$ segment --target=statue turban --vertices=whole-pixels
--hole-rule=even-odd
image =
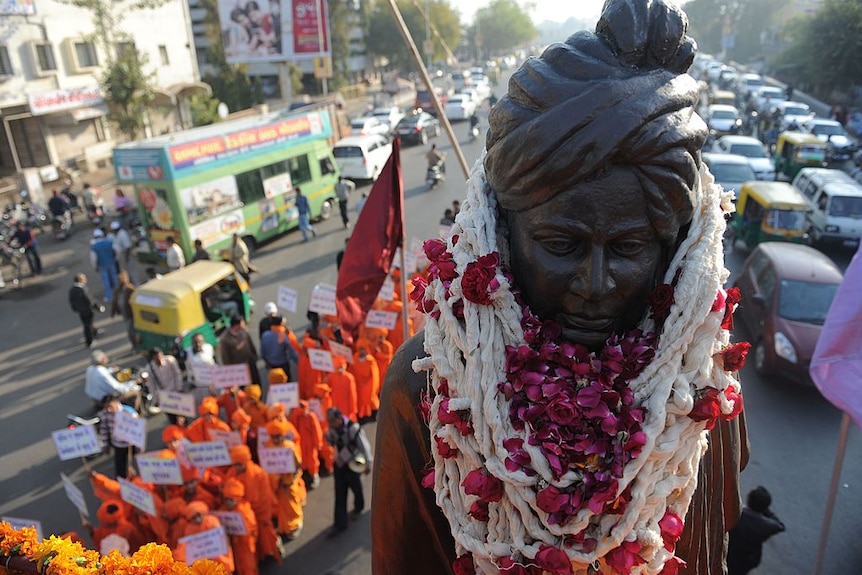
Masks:
[[[698,97],[698,84],[685,73],[694,58],[695,42],[685,35],[688,21],[680,9],[662,0],[641,1],[608,0],[595,32],[582,31],[546,49],[540,58],[531,58],[511,77],[507,94],[491,109],[484,164],[487,180],[503,210],[518,211],[539,205],[577,183],[598,176],[608,164],[634,167],[650,204],[658,204],[661,212],[672,212],[678,228],[689,222],[693,208],[689,192],[698,182],[699,152],[707,137],[707,128],[694,110]]]

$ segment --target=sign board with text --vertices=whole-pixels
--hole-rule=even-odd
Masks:
[[[160,391],[159,396],[159,406],[163,412],[193,418],[197,416],[196,404],[194,395],[190,393],[186,393],[171,391]]]
[[[61,473],[60,475],[67,497],[84,517],[89,517],[86,501],[82,492],[65,474]]]
[[[296,382],[289,382],[284,384],[274,384],[270,386],[267,396],[267,405],[273,405],[277,403],[283,404],[287,412],[294,408],[299,406],[299,384]]]
[[[161,485],[183,485],[183,480],[179,460],[176,458],[163,458],[152,455],[139,454],[136,458],[139,475],[144,482]]]
[[[248,535],[248,531],[245,522],[241,513],[230,511],[213,511],[212,513],[217,517],[228,535],[232,535],[243,536]]]
[[[142,450],[145,450],[146,440],[146,421],[142,418],[131,414],[124,410],[120,410],[115,413],[112,433],[115,440],[128,443],[137,447]]]
[[[252,384],[250,370],[248,364],[232,364],[228,365],[214,366],[212,374],[212,386],[217,389],[222,389],[234,387],[243,387]]]
[[[316,349],[308,349],[307,352],[312,369],[327,372],[334,372],[334,365],[331,351]]]
[[[292,448],[287,447],[265,447],[258,452],[261,467],[268,473],[273,474],[291,474],[296,472],[296,462]]]
[[[189,566],[199,559],[211,559],[228,553],[229,548],[226,533],[224,527],[219,527],[181,538],[177,542],[185,545],[186,562]]]
[[[95,426],[89,425],[84,426],[80,426],[70,429],[63,429],[52,432],[52,438],[54,441],[60,460],[65,461],[100,453],[102,450],[102,445],[97,435]]]
[[[348,364],[353,363],[353,353],[350,347],[332,340],[328,340],[329,348],[333,356],[339,356],[344,358]]]
[[[239,431],[229,431],[213,429],[209,429],[208,433],[211,440],[217,442],[224,442],[229,448],[234,446],[243,444],[241,435]]]
[[[211,441],[209,442],[196,442],[188,443],[184,448],[185,453],[189,461],[193,466],[203,468],[226,466],[232,464],[228,446],[224,441]]]
[[[120,485],[120,491],[121,499],[126,502],[152,516],[156,516],[156,511],[154,498],[152,493],[146,489],[119,477],[117,479]]]
[[[366,317],[365,326],[369,328],[380,328],[390,330],[394,329],[397,321],[398,315],[396,312],[382,310],[370,309]]]
[[[313,289],[308,309],[313,312],[316,312],[323,315],[337,315],[336,302],[336,290],[335,286],[323,284],[317,284]]]
[[[277,303],[277,307],[288,311],[292,313],[295,313],[297,309],[297,303],[298,295],[297,291],[286,287],[287,286],[278,285]]]

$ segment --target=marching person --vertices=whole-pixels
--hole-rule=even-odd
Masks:
[[[222,365],[248,364],[252,383],[261,385],[261,380],[257,365],[258,352],[246,328],[246,323],[244,319],[234,315],[230,321],[230,326],[221,337],[218,347],[218,355]]]
[[[31,271],[31,275],[36,276],[41,275],[42,271],[42,266],[41,259],[38,252],[38,243],[35,234],[25,221],[21,220],[17,222],[16,230],[12,237],[16,241],[17,245],[23,249]]]
[[[348,201],[350,196],[356,187],[354,183],[346,178],[342,175],[339,175],[339,179],[335,186],[336,193],[339,203],[340,212],[344,228],[349,228]]]
[[[335,406],[326,411],[329,428],[326,434],[326,441],[335,448],[336,454],[334,476],[335,499],[334,516],[334,526],[327,536],[331,538],[337,536],[348,528],[348,518],[355,520],[363,513],[365,503],[360,473],[350,467],[360,462],[364,464],[361,474],[370,474],[373,462],[371,448],[367,438],[358,423],[349,419]],[[348,492],[352,492],[354,504],[352,510],[348,515]]]
[[[118,265],[114,249],[114,243],[113,239],[105,234],[104,230],[100,228],[96,228],[93,233],[93,240],[90,246],[90,260],[92,267],[96,270],[100,277],[102,282],[104,295],[106,302],[110,304],[112,302],[114,291],[118,284],[117,274],[118,272]]]

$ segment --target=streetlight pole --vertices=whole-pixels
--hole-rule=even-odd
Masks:
[[[324,41],[325,37],[325,32],[323,18],[323,11],[322,4],[323,0],[316,0],[316,12],[318,32],[318,41],[319,51],[321,54],[321,59],[323,64],[324,72],[322,80],[322,88],[324,97],[328,95],[328,68],[326,58],[327,58]]]

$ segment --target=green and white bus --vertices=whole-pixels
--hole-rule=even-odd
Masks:
[[[306,111],[271,113],[233,120],[118,146],[113,153],[117,183],[132,187],[148,237],[148,247],[139,248],[139,259],[156,264],[164,260],[168,237],[173,235],[189,260],[194,252],[193,243],[198,238],[213,256],[229,247],[232,234],[238,233],[253,251],[259,243],[298,226],[298,215],[295,206],[295,189],[299,186],[310,203],[313,218],[328,219],[337,203],[334,188],[338,178],[338,168],[332,155],[333,123],[326,108]]]

